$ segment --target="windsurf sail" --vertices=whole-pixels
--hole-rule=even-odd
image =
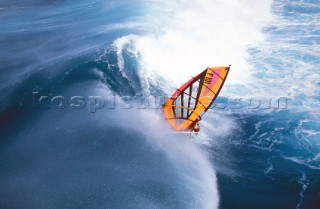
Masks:
[[[164,117],[173,128],[177,131],[197,132],[201,129],[198,122],[202,119],[203,114],[209,109],[217,97],[227,77],[230,67],[216,67],[208,68],[196,76],[191,78],[191,79],[174,92],[172,96],[167,100],[163,106]]]

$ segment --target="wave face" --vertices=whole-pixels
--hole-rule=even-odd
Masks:
[[[141,58],[134,42],[128,41],[127,36],[140,36],[151,33],[154,24],[158,21],[155,13],[166,15],[163,3],[144,1],[80,1],[31,1],[24,3],[17,1],[9,1],[1,4],[1,18],[3,29],[0,36],[1,47],[0,53],[4,61],[1,67],[1,117],[0,204],[0,208],[176,208],[217,208],[219,202],[215,172],[211,162],[199,145],[181,136],[162,134],[168,131],[158,109],[127,108],[125,97],[139,95],[148,96],[165,94],[160,85],[161,77],[154,72],[155,78],[141,70]],[[102,96],[105,107],[96,109],[95,102],[100,102]],[[151,14],[151,20],[144,20]]]
[[[0,19],[2,28],[0,32],[1,79],[0,88],[0,168],[0,208],[167,208],[260,208],[268,202],[267,208],[319,208],[320,163],[319,148],[319,72],[319,6],[316,1],[265,1],[261,2],[233,0],[227,2],[206,0],[200,2],[186,0],[158,1],[141,0],[133,1],[72,0],[68,1],[55,0],[9,1],[5,0],[0,3]],[[202,125],[202,132],[194,141],[183,135],[172,134],[161,116],[161,101],[186,79],[208,66],[233,65],[227,82],[214,108],[207,113]]]

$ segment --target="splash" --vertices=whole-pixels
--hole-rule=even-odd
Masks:
[[[161,84],[172,88],[178,85],[208,66],[225,65],[232,64],[234,70],[230,74],[228,82],[235,83],[245,83],[252,68],[248,63],[248,46],[265,40],[261,30],[272,17],[270,12],[271,0],[257,3],[253,1],[234,1],[228,2],[207,0],[199,2],[189,1],[173,1],[165,3],[165,10],[160,18],[149,18],[154,24],[147,35],[132,35],[124,36],[116,40],[114,44],[118,51],[120,70],[125,68],[122,52],[128,49],[139,61],[139,76],[141,81],[148,80],[142,89],[147,89],[160,78],[166,78],[166,84]],[[148,127],[143,130],[152,130],[148,137],[151,144],[157,147],[163,147],[169,158],[184,179],[181,183],[189,185],[195,191],[190,191],[201,208],[217,208],[219,204],[218,191],[215,172],[204,150],[199,148],[199,144],[193,143],[187,143],[182,139],[165,136],[161,133],[156,133],[155,129]],[[225,124],[229,124],[225,130],[216,130],[216,136],[229,134],[234,122],[224,117]],[[154,1],[147,3],[153,13],[158,14],[160,2]],[[204,130],[199,140],[200,144],[208,144],[209,138]],[[164,92],[171,94],[170,88],[163,88]],[[158,121],[148,118],[141,121]],[[156,126],[163,127],[163,123]],[[147,115],[152,115],[149,111]],[[210,125],[206,123],[205,127]]]
[[[217,180],[215,172],[208,157],[199,146],[200,144],[187,138],[182,135],[170,134],[163,123],[163,119],[159,115],[148,112],[147,114],[141,114],[140,120],[145,121],[149,121],[148,123],[144,123],[142,128],[144,133],[147,137],[149,143],[153,144],[154,149],[158,149],[165,152],[169,160],[173,165],[174,169],[179,175],[179,184],[183,187],[183,191],[181,191],[181,199],[188,202],[188,208],[200,208],[207,209],[218,208],[219,204],[219,199],[217,185]],[[189,195],[193,197],[192,201],[184,199]]]
[[[167,16],[162,18],[159,24],[154,26],[154,33],[144,36],[136,37],[137,47],[141,52],[144,65],[162,74],[161,75],[177,82],[182,82],[208,66],[227,65],[232,64],[234,70],[230,74],[228,82],[246,82],[248,74],[251,68],[247,61],[249,56],[247,52],[248,46],[265,40],[261,30],[272,17],[269,11],[272,1],[257,2],[253,1],[241,1],[235,0],[226,2],[222,1],[188,1],[175,1],[170,5],[171,9]]]

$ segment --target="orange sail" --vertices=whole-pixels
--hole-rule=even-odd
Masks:
[[[230,67],[215,67],[209,68],[209,67],[199,74],[191,79],[174,92],[172,96],[167,100],[163,106],[164,117],[173,128],[178,131],[198,132],[200,129],[198,122],[202,119],[202,115],[208,110],[213,103],[217,97],[219,93],[222,88],[228,74]]]

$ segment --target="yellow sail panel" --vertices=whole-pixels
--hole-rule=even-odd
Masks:
[[[207,68],[205,77],[203,82],[198,100],[199,104],[202,104],[206,107],[204,107],[200,105],[199,106],[201,110],[200,114],[202,114],[209,109],[212,104],[218,95],[222,87],[227,75],[229,68],[230,67],[215,67],[213,68]]]
[[[198,75],[194,77],[187,82],[178,89],[165,103],[163,107],[164,114],[165,118],[168,122],[175,130],[180,131],[193,131],[196,124],[201,120],[201,116],[208,110],[218,95],[223,85],[228,73],[229,67],[215,67],[211,68],[208,68]]]

